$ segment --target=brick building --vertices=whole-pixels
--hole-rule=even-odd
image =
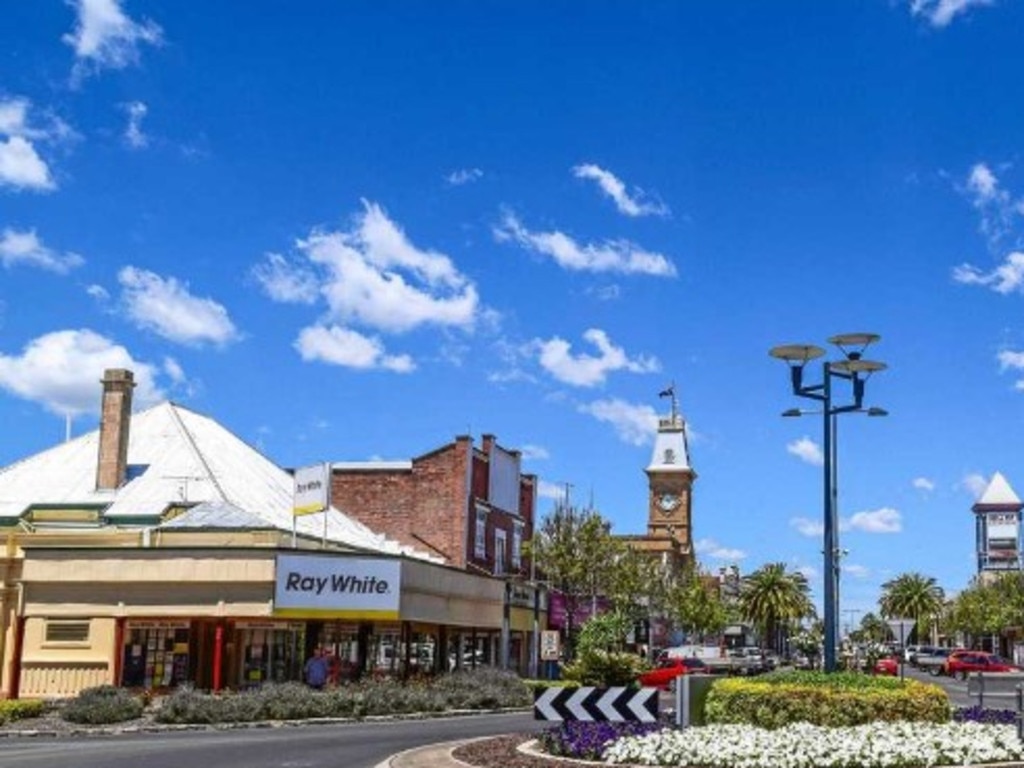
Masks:
[[[332,503],[366,525],[400,542],[442,557],[448,565],[499,576],[529,576],[529,568],[522,555],[522,544],[533,536],[537,490],[537,476],[521,472],[521,452],[500,447],[494,435],[484,435],[478,448],[470,436],[462,435],[445,445],[407,461],[332,463]]]
[[[459,662],[509,665],[528,675],[534,672],[538,654],[540,629],[547,624],[547,596],[531,579],[530,563],[523,555],[523,543],[533,537],[538,483],[535,475],[521,472],[521,452],[500,447],[494,435],[484,434],[478,447],[468,435],[455,436],[454,441],[407,461],[336,462],[332,464],[331,503],[369,527],[401,543],[442,558],[446,565],[478,574],[488,574],[505,580],[505,603],[502,639],[462,636]]]

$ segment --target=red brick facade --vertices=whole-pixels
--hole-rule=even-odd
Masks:
[[[506,539],[505,572],[528,574],[528,564],[524,559],[514,568],[515,531],[519,527],[522,543],[532,537],[536,502],[536,476],[519,474],[519,514],[499,509],[490,502],[490,455],[498,445],[493,435],[483,435],[481,448],[475,448],[470,436],[457,436],[453,442],[413,459],[410,467],[397,468],[392,465],[371,463],[336,466],[332,469],[332,505],[377,531],[420,550],[444,557],[449,564],[465,569],[496,573],[495,530],[504,530]],[[483,511],[485,555],[478,557],[476,551],[477,510]]]

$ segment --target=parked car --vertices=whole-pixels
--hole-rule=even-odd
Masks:
[[[700,674],[710,674],[710,669],[704,660],[696,657],[663,657],[653,669],[640,675],[637,679],[641,686],[659,688],[663,690],[668,690],[673,680],[682,675],[695,673]]]
[[[890,656],[886,656],[878,659],[875,663],[872,672],[877,675],[884,675],[897,676],[899,673],[899,665],[900,661],[896,657]]]
[[[997,655],[979,651],[957,651],[950,654],[944,666],[944,671],[947,675],[961,679],[966,679],[971,672],[1003,672],[1020,671],[1020,668]]]
[[[926,654],[919,652],[915,655],[914,665],[920,670],[929,673],[934,676],[937,676],[945,673],[944,666],[948,658],[956,649],[944,648],[933,648],[931,653]]]

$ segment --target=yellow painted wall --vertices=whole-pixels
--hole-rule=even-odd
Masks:
[[[81,643],[47,643],[45,638],[46,618],[28,618],[25,623],[19,692],[21,698],[70,696],[87,687],[113,682],[115,629],[116,623],[113,619],[95,618],[89,620],[89,639]]]

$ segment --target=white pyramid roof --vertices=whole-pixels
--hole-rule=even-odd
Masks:
[[[127,482],[115,490],[95,490],[99,434],[98,429],[0,470],[0,519],[20,517],[30,506],[101,506],[108,524],[138,524],[138,519],[158,516],[170,507],[183,504],[198,505],[177,527],[237,527],[242,519],[291,533],[292,527],[293,477],[211,418],[167,402],[132,415],[129,433]],[[327,540],[354,548],[391,554],[404,554],[430,560],[438,559],[377,534],[362,523],[333,508],[325,512],[294,518],[298,534]]]
[[[1000,472],[996,472],[982,494],[976,502],[977,506],[1021,506],[1021,500],[1013,490],[1006,479]]]

